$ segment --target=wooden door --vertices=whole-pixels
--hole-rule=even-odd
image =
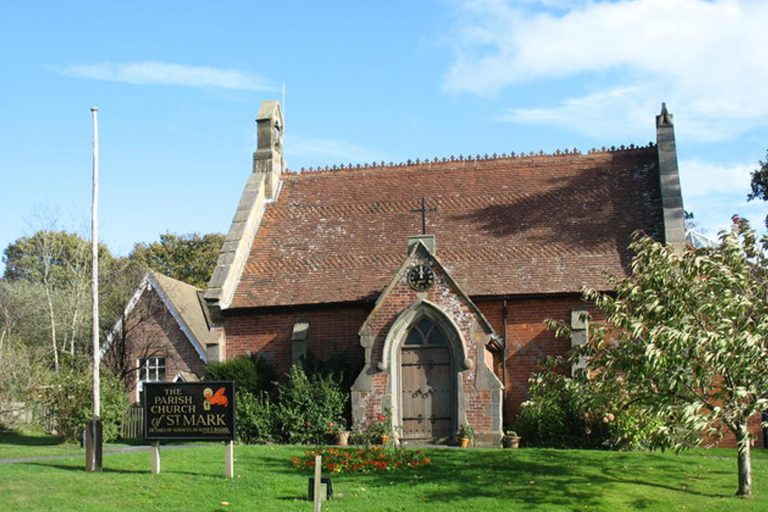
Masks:
[[[428,319],[423,319],[412,327],[401,350],[401,403],[403,439],[430,442],[446,442],[451,439],[454,427],[455,393],[455,377],[451,362],[450,352],[445,334],[442,330]]]

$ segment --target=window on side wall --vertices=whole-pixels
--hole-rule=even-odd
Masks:
[[[137,400],[142,404],[143,382],[164,382],[166,379],[166,357],[150,357],[148,358],[143,358],[139,360],[139,376],[137,388]]]

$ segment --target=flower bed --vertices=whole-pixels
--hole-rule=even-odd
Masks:
[[[301,456],[293,456],[292,463],[295,468],[301,470],[314,470],[315,455],[322,455],[323,470],[332,473],[342,473],[355,472],[364,473],[388,471],[403,469],[415,469],[431,464],[431,459],[425,456],[421,450],[388,449],[378,446],[372,446],[364,448],[353,448],[347,449],[331,448],[311,450],[305,450]]]

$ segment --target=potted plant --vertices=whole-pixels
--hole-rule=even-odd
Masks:
[[[366,431],[372,443],[386,445],[389,441],[391,430],[390,411],[386,411],[383,413],[378,413],[367,427]]]
[[[467,448],[475,435],[474,429],[471,425],[465,424],[461,424],[457,432],[458,441],[461,448]]]
[[[502,444],[504,448],[518,448],[521,438],[514,430],[506,430],[502,439]]]
[[[337,446],[348,446],[349,442],[350,431],[346,429],[344,422],[336,423],[331,420],[328,424],[329,433],[333,439]]]

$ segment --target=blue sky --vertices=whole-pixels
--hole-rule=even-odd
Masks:
[[[746,203],[750,174],[768,149],[768,64],[764,56],[764,24],[768,16],[768,2],[727,0],[640,0],[630,1],[504,0],[348,2],[212,2],[206,1],[56,2],[0,0],[0,174],[0,248],[40,227],[56,227],[87,233],[90,213],[91,147],[91,105],[100,107],[102,238],[116,254],[126,254],[135,242],[156,240],[161,232],[226,232],[250,168],[255,142],[255,115],[261,100],[280,97],[283,82],[286,88],[286,154],[290,169],[320,165],[498,153],[643,144],[655,139],[654,118],[664,100],[675,117],[684,201],[702,229],[713,235],[737,212],[760,226],[767,209],[763,202]]]

